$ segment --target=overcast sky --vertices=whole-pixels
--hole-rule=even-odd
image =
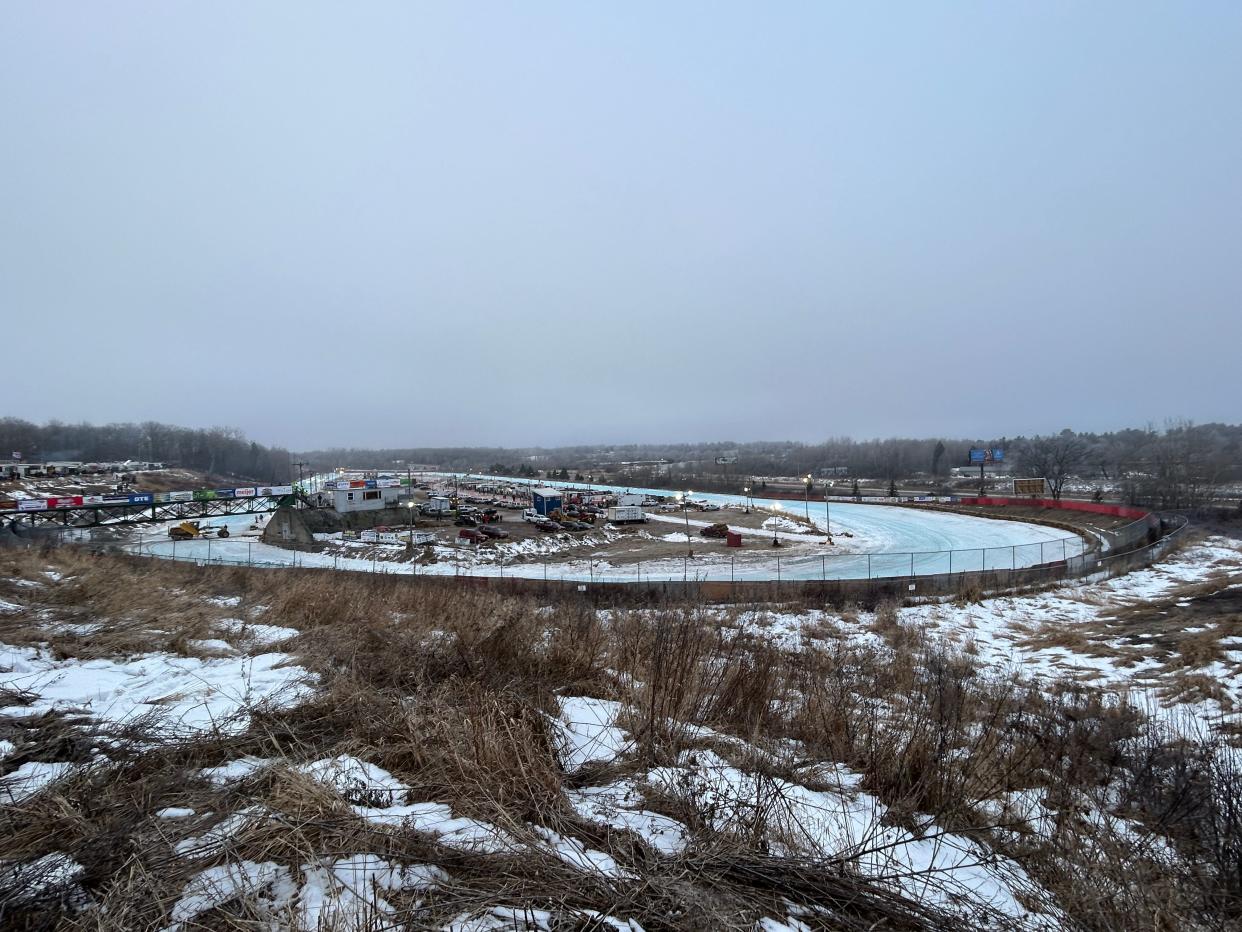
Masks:
[[[110,3],[9,3],[0,35],[0,298],[7,341],[4,413],[40,420],[146,420],[241,427],[257,439],[303,449],[339,445],[535,444],[944,434],[984,438],[1064,428],[1105,429],[1173,418],[1242,421],[1242,4],[1236,3],[486,3]]]

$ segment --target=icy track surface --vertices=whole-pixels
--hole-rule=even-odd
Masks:
[[[889,506],[832,502],[827,510],[823,503],[809,503],[810,518],[822,529],[830,520],[834,536],[846,531],[875,546],[872,553],[838,553],[826,547],[824,555],[791,556],[767,551],[760,557],[752,546],[744,565],[732,566],[730,555],[720,552],[702,553],[686,567],[680,559],[621,566],[590,558],[518,563],[496,562],[485,547],[480,560],[471,548],[444,548],[438,564],[421,565],[291,551],[260,542],[257,531],[248,531],[255,515],[212,518],[212,524],[228,524],[231,538],[173,542],[166,536],[169,523],[147,526],[127,547],[130,551],[187,561],[247,565],[318,567],[393,574],[511,576],[585,582],[692,579],[696,581],[846,579],[916,575],[1025,567],[1077,556],[1085,550],[1084,540],[1061,529],[1015,521]],[[786,510],[801,515],[807,510],[797,502],[753,499],[756,507]],[[722,505],[741,505],[741,496],[696,493],[695,499]],[[594,485],[592,489],[670,495],[665,491]]]

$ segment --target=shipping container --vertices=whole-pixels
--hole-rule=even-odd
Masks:
[[[607,509],[607,518],[609,522],[616,523],[625,523],[642,522],[646,520],[645,515],[641,506],[633,505],[611,507]]]

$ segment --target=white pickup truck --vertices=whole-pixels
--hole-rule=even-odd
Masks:
[[[536,522],[545,520],[545,516],[541,514],[534,508],[528,508],[523,511],[522,517],[525,522]]]

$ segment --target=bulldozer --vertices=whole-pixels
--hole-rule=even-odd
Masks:
[[[203,524],[197,521],[184,521],[179,524],[169,528],[168,535],[172,540],[189,540],[205,538],[211,536],[213,532],[220,538],[226,538],[230,535],[228,528],[224,526],[217,527]]]

